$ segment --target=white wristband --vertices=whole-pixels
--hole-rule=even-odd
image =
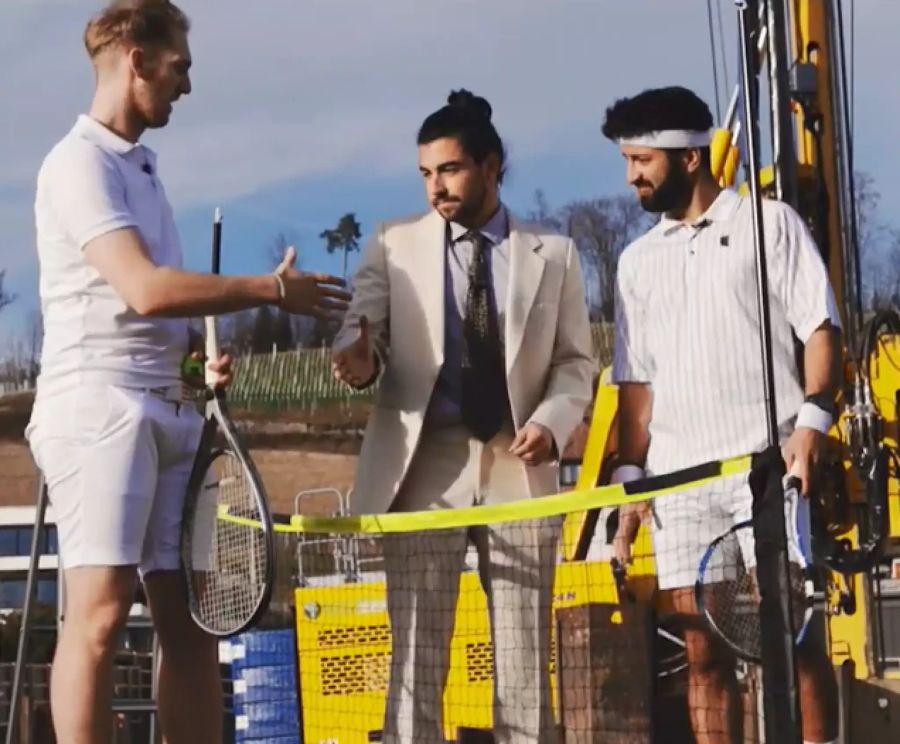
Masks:
[[[645,475],[644,469],[632,464],[624,464],[615,468],[610,479],[610,484],[621,484],[642,479]]]
[[[800,407],[796,421],[795,428],[801,427],[813,429],[823,434],[827,434],[833,423],[832,415],[813,403],[809,402],[804,402]]]
[[[286,293],[284,282],[281,276],[277,272],[273,272],[272,275],[276,280],[278,286],[279,296],[279,302],[276,304],[280,305],[284,301]]]

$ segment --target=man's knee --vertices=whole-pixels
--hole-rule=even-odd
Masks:
[[[735,659],[733,654],[719,641],[706,631],[686,631],[686,654],[689,672],[695,678],[703,678],[711,683],[720,682],[733,678],[735,673]]]
[[[125,624],[133,598],[135,575],[132,567],[101,568],[88,567],[67,570],[64,578],[66,595],[63,632],[72,637],[76,637],[99,652],[107,651],[114,647]]]
[[[67,613],[64,618],[64,631],[78,638],[96,654],[108,653],[114,649],[125,624],[130,606],[130,602],[111,598],[106,600],[95,602],[89,606],[83,605],[76,611]]]
[[[144,583],[156,633],[162,650],[170,655],[185,656],[194,659],[214,653],[217,648],[217,641],[196,624],[190,613],[183,576],[180,571],[157,571],[145,577]]]
[[[820,685],[836,686],[834,667],[824,648],[814,641],[808,639],[797,647],[796,656],[798,672],[801,676],[818,681]]]

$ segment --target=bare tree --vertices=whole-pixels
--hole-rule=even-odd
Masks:
[[[534,205],[531,210],[527,214],[527,218],[532,221],[558,231],[562,230],[562,225],[559,214],[555,213],[549,205],[542,189],[536,189],[534,193]]]
[[[583,260],[595,279],[595,304],[599,320],[613,321],[616,267],[618,258],[626,246],[647,229],[652,219],[632,196],[616,196],[591,200],[572,202],[561,209],[562,222],[567,226],[566,232],[574,239]]]
[[[37,309],[29,314],[26,328],[25,353],[26,372],[31,386],[35,386],[40,367],[40,359],[42,348],[44,331],[42,313]]]
[[[268,246],[268,258],[269,262],[273,268],[280,264],[288,247],[294,246],[297,251],[297,258],[295,262],[295,268],[301,268],[302,262],[298,246],[298,241],[295,235],[279,231],[271,240]]]
[[[863,306],[872,309],[877,309],[892,304],[897,305],[900,294],[900,230],[888,226],[880,219],[879,210],[882,195],[871,175],[864,172],[857,172],[855,176],[856,215],[857,225],[857,241],[863,290]]]
[[[16,295],[5,289],[4,286],[6,275],[6,270],[0,270],[0,310],[1,310],[10,304],[16,299]]]
[[[886,229],[878,220],[878,211],[881,199],[881,194],[876,185],[874,179],[870,174],[863,172],[857,172],[855,176],[856,217],[857,225],[857,239],[861,261],[864,262],[878,246],[885,237]]]
[[[253,335],[255,316],[255,310],[249,309],[225,315],[226,330],[224,337],[228,339],[227,344],[234,355],[241,356],[252,353],[253,345]]]
[[[886,231],[888,237],[883,248],[878,253],[874,261],[871,261],[872,277],[870,300],[870,308],[877,311],[888,308],[900,309],[900,230],[893,229]]]

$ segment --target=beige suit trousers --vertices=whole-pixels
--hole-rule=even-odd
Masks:
[[[470,540],[476,545],[481,582],[487,596],[494,658],[494,733],[497,744],[551,744],[557,741],[550,696],[549,675],[552,589],[562,517],[438,531],[384,536],[388,610],[391,622],[393,651],[383,739],[388,744],[440,744],[445,741],[442,719],[442,699],[448,672],[460,578]],[[469,506],[473,504],[507,502],[525,498],[527,483],[522,463],[507,452],[513,434],[503,432],[486,445],[470,438],[463,427],[426,428],[402,488],[392,506],[392,512]]]

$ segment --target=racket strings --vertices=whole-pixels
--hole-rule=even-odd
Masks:
[[[261,516],[251,481],[237,457],[228,451],[214,459],[205,478],[202,497],[205,508],[198,508],[193,528],[193,554],[195,558],[191,578],[197,617],[209,630],[224,633],[241,626],[254,614],[265,591],[267,560],[266,534],[261,527]]]
[[[746,526],[729,533],[720,540],[712,550],[702,582],[702,599],[704,611],[717,632],[731,645],[751,658],[760,658],[762,651],[759,588],[755,573],[747,568],[742,557],[741,541],[752,533],[752,526]],[[791,561],[789,573],[794,633],[800,638],[808,622],[811,606],[809,599],[811,595],[809,573],[797,563]]]

